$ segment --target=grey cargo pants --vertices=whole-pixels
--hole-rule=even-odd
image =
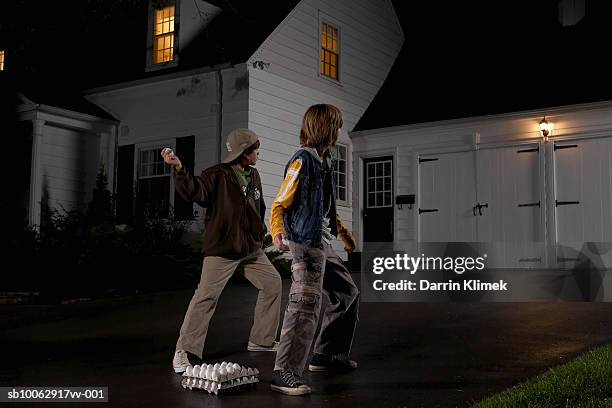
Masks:
[[[329,304],[325,310],[320,332],[315,343],[314,352],[327,355],[348,355],[353,341],[355,327],[358,320],[359,291],[342,261],[329,244],[323,244],[323,248],[315,248],[288,241],[293,255],[292,268],[292,281],[287,308],[284,315],[279,347],[276,358],[275,370],[288,370],[299,376],[303,372],[315,334],[321,310],[323,293],[329,297]]]

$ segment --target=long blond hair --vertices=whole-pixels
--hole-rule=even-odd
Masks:
[[[338,130],[343,126],[342,113],[338,108],[329,104],[317,104],[309,107],[303,118],[300,134],[300,144],[305,147],[310,147],[316,149],[321,155],[325,149],[333,146],[337,142],[338,136]]]

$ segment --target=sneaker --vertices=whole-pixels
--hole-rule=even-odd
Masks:
[[[309,365],[309,371],[314,372],[325,372],[329,371],[340,372],[352,371],[358,367],[358,363],[355,361],[350,359],[346,356],[332,356],[315,353],[313,356]]]
[[[247,350],[253,352],[261,352],[263,351],[276,352],[278,348],[279,342],[275,341],[273,343],[271,346],[264,346],[256,344],[250,341],[248,343]]]
[[[298,380],[292,372],[287,370],[274,370],[272,375],[271,386],[271,390],[279,392],[286,395],[294,396],[303,395],[311,393],[311,388],[307,385]]]
[[[186,371],[187,367],[192,366],[192,364],[189,359],[188,352],[181,350],[177,350],[174,355],[173,362],[173,366],[175,373],[182,373]]]

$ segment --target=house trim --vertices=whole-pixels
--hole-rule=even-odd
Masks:
[[[543,116],[552,117],[562,114],[604,109],[612,109],[612,101],[570,105],[506,113],[445,120],[386,127],[348,132],[352,139],[366,136],[399,132],[416,132],[420,130],[426,130],[432,133],[442,133],[451,130],[454,132],[464,129],[471,129],[474,125],[495,122],[501,119],[526,119],[535,118],[539,121]],[[539,133],[539,128],[533,130]]]

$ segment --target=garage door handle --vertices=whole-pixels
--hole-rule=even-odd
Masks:
[[[555,204],[556,206],[565,205],[576,205],[580,203],[579,201],[561,201],[555,200]]]
[[[557,257],[557,262],[565,262],[580,261],[580,258],[573,258]]]
[[[419,214],[423,213],[434,212],[438,212],[438,211],[437,207],[436,209],[423,209],[419,208]]]
[[[483,208],[488,208],[488,203],[484,203],[486,204],[479,204],[478,208],[479,212],[479,215],[482,216],[482,208],[485,207]]]

